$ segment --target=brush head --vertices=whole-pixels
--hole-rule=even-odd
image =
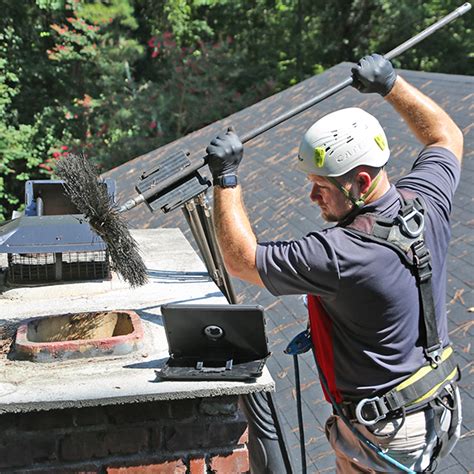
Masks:
[[[133,287],[141,286],[148,282],[146,267],[139,253],[137,243],[128,230],[125,220],[121,216],[111,197],[108,193],[105,183],[100,179],[98,174],[84,154],[69,154],[57,162],[56,174],[64,181],[65,191],[79,211],[84,214],[93,230],[106,242],[111,259],[112,269],[118,273]]]

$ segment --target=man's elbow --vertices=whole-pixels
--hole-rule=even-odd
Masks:
[[[225,258],[224,259],[224,264],[227,271],[232,277],[236,277],[237,278],[239,277],[239,273],[241,270],[237,264],[233,259]]]
[[[464,138],[463,134],[460,128],[456,125],[456,130],[455,135],[456,135],[455,139],[455,143],[454,145],[455,151],[452,152],[455,154],[459,161],[462,161],[463,152]]]
[[[459,127],[453,123],[453,125],[445,136],[438,140],[437,145],[445,148],[451,151],[461,163],[462,159],[464,139],[463,134]]]
[[[235,255],[234,253],[231,253],[227,251],[223,248],[221,246],[223,262],[226,270],[228,274],[234,277],[238,277],[239,268],[238,259]]]
[[[238,278],[243,279],[242,276],[248,273],[249,269],[249,265],[247,261],[243,258],[229,257],[224,257],[224,262],[227,272],[232,276]]]
[[[250,261],[244,258],[234,258],[224,257],[224,261],[225,267],[230,276],[247,282],[253,284],[260,286],[264,286],[257,269],[254,260]]]

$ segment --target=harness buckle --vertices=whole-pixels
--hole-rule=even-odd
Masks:
[[[420,282],[422,283],[428,280],[432,276],[431,265],[430,266],[431,258],[430,253],[425,244],[423,240],[415,242],[412,246],[413,256],[413,261],[415,265],[418,270],[418,277]]]
[[[432,368],[437,368],[442,361],[442,357],[443,349],[441,344],[440,343],[430,348],[424,349],[424,352],[426,357],[430,362],[430,364]]]
[[[424,215],[420,211],[415,208],[405,216],[398,214],[396,218],[401,224],[400,228],[403,233],[412,238],[416,238],[416,237],[420,236],[424,229]],[[413,230],[409,228],[408,223],[411,219],[416,223],[418,227]]]
[[[367,398],[363,399],[356,405],[355,414],[358,421],[363,425],[370,426],[385,418],[389,410],[385,405],[383,401],[380,397],[374,397],[372,398]],[[368,418],[372,414],[375,416],[372,418]],[[368,415],[367,411],[371,412]]]
[[[425,265],[430,262],[430,253],[423,240],[419,240],[414,243],[412,247],[414,254],[414,259],[417,266],[421,267]]]

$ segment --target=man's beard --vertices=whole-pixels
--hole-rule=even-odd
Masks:
[[[334,222],[338,223],[344,221],[348,215],[352,212],[352,209],[347,210],[343,215],[336,215],[323,209],[324,208],[320,208],[321,216],[326,222],[330,223],[334,223]]]
[[[321,208],[320,210],[321,212],[321,217],[327,222],[337,222],[341,219],[332,213],[326,211]]]

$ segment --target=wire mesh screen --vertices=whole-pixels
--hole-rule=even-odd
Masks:
[[[27,254],[8,254],[8,278],[9,282],[18,284],[18,283],[62,281],[106,279],[110,277],[110,269],[108,251],[94,251],[92,252],[43,253]]]

